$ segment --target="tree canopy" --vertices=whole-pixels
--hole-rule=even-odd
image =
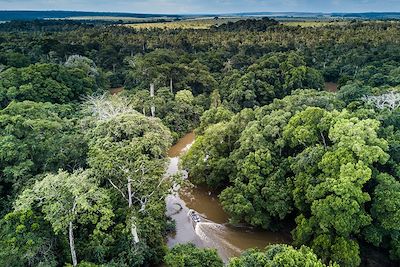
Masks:
[[[164,263],[170,266],[223,266],[216,250],[198,248],[189,244],[167,249],[165,240],[176,224],[166,213],[165,198],[177,190],[180,180],[166,175],[168,160],[167,151],[176,140],[190,132],[195,132],[196,140],[181,160],[181,167],[187,171],[190,182],[217,193],[219,201],[230,219],[227,227],[242,227],[259,230],[291,232],[293,242],[289,245],[274,245],[262,250],[252,249],[228,262],[228,266],[367,266],[373,262],[386,266],[397,266],[400,259],[400,119],[400,26],[396,20],[369,21],[346,19],[331,21],[325,17],[313,22],[302,22],[300,26],[267,18],[226,18],[213,20],[217,26],[206,29],[149,28],[141,29],[125,25],[125,21],[95,21],[43,20],[0,23],[0,248],[0,266],[157,266]],[[204,20],[191,20],[200,25]]]

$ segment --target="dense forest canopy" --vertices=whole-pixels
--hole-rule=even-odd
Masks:
[[[262,249],[252,249],[225,264],[229,266],[373,266],[368,254],[370,250],[385,259],[382,264],[399,264],[400,255],[400,22],[392,20],[371,21],[353,20],[310,27],[288,26],[268,18],[235,21],[208,29],[149,29],[139,30],[113,23],[94,24],[70,21],[17,21],[0,24],[0,248],[0,266],[154,266],[164,263],[170,266],[224,266],[216,251],[183,244],[168,250],[165,244],[166,235],[174,229],[174,223],[166,214],[165,198],[182,182],[180,177],[166,177],[167,152],[172,143],[194,129],[197,139],[182,159],[182,167],[188,171],[192,183],[205,185],[218,192],[220,201],[232,225],[246,225],[265,230],[278,231],[290,224],[293,241],[291,245],[275,245]],[[337,92],[328,92],[324,87],[326,82],[337,83]],[[112,96],[110,89],[123,92]]]

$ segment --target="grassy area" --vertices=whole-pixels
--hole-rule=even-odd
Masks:
[[[230,21],[234,22],[243,19],[249,19],[242,17],[226,17],[215,19],[208,17],[204,18],[197,18],[180,20],[176,21],[156,22],[140,22],[138,21],[131,24],[125,24],[127,26],[142,30],[143,29],[208,29],[213,26],[217,26]],[[335,21],[322,19],[299,20],[295,19],[281,20],[277,19],[284,25],[290,26],[311,27],[321,27],[329,25],[346,25],[349,21]]]
[[[126,26],[132,27],[136,29],[208,29],[215,25],[220,25],[227,22],[232,21],[236,21],[240,18],[221,18],[217,19],[207,18],[197,18],[195,19],[189,19],[177,21],[167,22],[144,23],[129,24]]]
[[[150,17],[146,18],[132,17],[124,17],[104,16],[81,16],[77,17],[69,17],[64,19],[72,20],[76,20],[85,21],[85,20],[92,21],[99,21],[97,20],[104,21],[110,21],[115,22],[122,21],[125,23],[136,23],[149,22],[163,20],[170,21],[174,18],[166,17]]]
[[[138,22],[139,21],[145,21],[149,19],[140,18],[128,17],[121,17],[103,16],[82,16],[78,17],[69,17],[65,19],[72,20],[95,20],[114,21],[118,21],[120,20],[125,22],[126,21]]]

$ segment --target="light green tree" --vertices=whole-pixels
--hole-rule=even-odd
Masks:
[[[222,267],[223,263],[221,259],[218,255],[216,249],[205,249],[197,248],[192,244],[182,244],[174,247],[168,252],[164,259],[167,266],[172,267]]]
[[[134,243],[139,243],[139,238],[137,230],[137,225],[135,213],[138,212],[145,213],[148,206],[151,202],[158,201],[164,198],[169,191],[172,181],[167,179],[164,175],[166,164],[166,152],[171,144],[171,137],[170,133],[166,127],[162,125],[159,119],[146,117],[136,112],[132,112],[118,115],[107,120],[99,121],[94,129],[87,134],[90,139],[89,152],[89,164],[94,170],[95,174],[101,181],[109,184],[126,202],[131,213],[131,217],[129,221],[129,227]]]
[[[294,195],[298,203],[309,203],[309,208],[301,207],[305,212],[296,219],[297,227],[293,232],[295,244],[310,244],[314,251],[325,260],[333,260],[346,266],[358,266],[360,262],[358,242],[353,241],[363,228],[371,224],[372,219],[364,207],[371,199],[370,195],[365,191],[365,186],[372,177],[372,170],[373,164],[379,162],[383,164],[387,161],[388,156],[385,152],[389,147],[385,140],[378,137],[379,121],[368,119],[362,120],[352,117],[347,111],[341,113],[333,112],[333,123],[329,130],[329,143],[333,143],[324,153],[316,147],[307,149],[295,158],[301,162],[305,161],[304,157],[310,159],[310,155],[314,157],[313,161],[318,167],[304,171],[310,163],[303,168],[296,164],[292,165],[296,173],[295,185],[300,187],[295,189]],[[297,134],[300,130],[310,126],[299,125],[289,135],[300,143],[304,136]],[[317,137],[318,130],[317,121],[314,121],[315,130],[309,131],[308,138]],[[309,109],[297,115],[306,116]],[[301,200],[300,192],[304,193],[305,199]],[[318,139],[314,139],[314,143],[318,143]],[[310,216],[304,215],[310,213]]]
[[[55,234],[68,232],[68,236],[73,266],[77,266],[78,262],[74,236],[74,229],[80,225],[93,225],[94,229],[93,234],[99,234],[107,229],[112,223],[113,212],[111,208],[110,200],[107,191],[99,187],[95,181],[90,178],[88,172],[77,171],[72,174],[62,171],[57,174],[48,174],[42,180],[38,181],[31,187],[22,192],[15,204],[15,211],[22,211],[34,209],[40,209],[46,219],[51,225]]]
[[[310,248],[303,246],[298,249],[296,249],[291,246],[277,244],[279,245],[273,245],[268,247],[263,251],[252,249],[245,252],[239,257],[231,259],[230,263],[227,265],[230,267],[240,267],[244,266],[249,267],[256,267],[260,266],[269,267],[325,267],[329,266],[334,267],[340,267],[336,263],[332,263],[328,265],[324,264]]]

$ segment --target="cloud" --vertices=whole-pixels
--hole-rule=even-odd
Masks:
[[[272,11],[298,11],[321,12],[354,12],[377,11],[400,11],[400,1],[396,0],[382,0],[378,1],[374,0],[301,0],[110,0],[18,0],[0,0],[0,10],[72,10],[95,11],[110,11],[129,12],[152,13],[218,13],[241,12]]]

